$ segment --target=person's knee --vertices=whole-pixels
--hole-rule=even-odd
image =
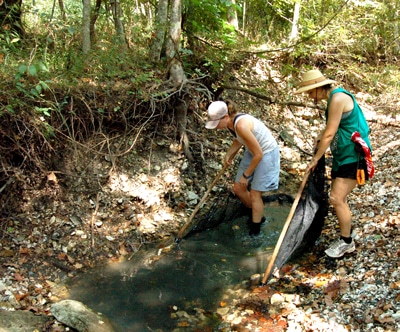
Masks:
[[[341,201],[336,195],[331,193],[329,197],[329,201],[331,205],[335,207],[336,206],[340,204],[341,202]]]
[[[252,190],[250,190],[250,196],[252,200],[252,201],[256,201],[261,199],[262,201],[262,193],[258,191]]]
[[[260,192],[251,190],[250,193],[250,200],[253,208],[262,209],[263,209],[264,205],[262,197],[262,193]]]
[[[243,192],[243,187],[245,187],[240,184],[235,182],[232,188],[234,194],[237,196],[242,192]]]

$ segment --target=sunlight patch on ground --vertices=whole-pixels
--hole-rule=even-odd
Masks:
[[[128,174],[124,173],[113,173],[110,177],[110,188],[112,192],[117,192],[121,191],[125,194],[139,199],[143,201],[146,205],[150,207],[154,204],[160,204],[160,197],[158,191],[150,188],[148,178],[145,174],[137,178],[131,178]]]
[[[110,175],[109,186],[112,193],[131,197],[138,201],[150,210],[146,213],[135,211],[135,223],[140,231],[146,233],[154,233],[159,226],[165,224],[174,220],[174,215],[171,209],[163,204],[165,192],[169,189],[174,192],[179,190],[180,186],[178,175],[175,169],[170,168],[161,172],[156,176],[151,176],[143,173],[133,176],[129,174],[121,172],[115,172]]]

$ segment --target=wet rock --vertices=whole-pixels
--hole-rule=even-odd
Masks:
[[[226,315],[229,311],[229,307],[222,307],[224,308],[219,308],[217,309],[217,313],[221,315],[222,316]]]
[[[80,302],[72,300],[64,300],[59,302],[52,305],[50,311],[54,316],[57,320],[68,326],[73,328],[80,332],[114,332],[114,330],[106,317],[94,312],[90,309]]]
[[[255,286],[260,284],[261,276],[261,275],[257,273],[258,274],[255,274],[251,275],[250,280],[251,285],[254,286]]]

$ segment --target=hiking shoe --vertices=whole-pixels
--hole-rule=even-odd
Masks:
[[[354,240],[349,244],[348,244],[342,239],[340,239],[332,244],[325,252],[329,257],[336,258],[342,257],[345,253],[350,253],[354,251],[355,251],[355,245]]]

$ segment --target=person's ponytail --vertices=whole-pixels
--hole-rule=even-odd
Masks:
[[[228,99],[224,102],[227,104],[228,110],[228,114],[231,116],[237,114],[239,111],[238,105],[236,103],[229,99]]]

